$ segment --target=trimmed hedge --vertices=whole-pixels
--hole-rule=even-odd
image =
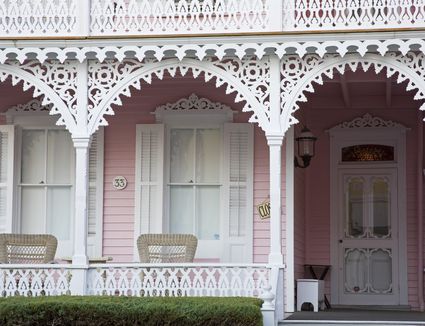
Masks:
[[[55,325],[68,326],[97,326],[105,325],[109,326],[130,325],[188,325],[192,326],[201,325],[233,325],[256,326],[262,325],[262,316],[260,308],[262,303],[261,299],[249,298],[186,297],[113,297],[87,296],[83,297],[69,296],[59,296],[55,297],[38,297],[34,298],[22,297],[13,297],[0,299],[0,325],[27,326]]]

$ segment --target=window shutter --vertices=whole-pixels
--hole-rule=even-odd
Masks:
[[[135,227],[135,241],[141,233],[162,233],[163,229],[162,225],[163,215],[163,169],[164,147],[164,124],[144,124],[136,126],[136,197],[135,214],[136,218]],[[137,250],[135,250],[135,257],[137,257]]]
[[[246,123],[226,123],[224,127],[225,146],[224,165],[224,197],[227,202],[224,206],[225,210],[224,214],[225,218],[224,229],[224,250],[226,262],[248,262],[252,261],[252,240],[253,198],[253,129],[252,124]]]
[[[10,233],[14,231],[12,218],[13,214],[13,177],[14,173],[13,169],[14,165],[14,126],[10,125],[0,126],[0,233]]]
[[[96,256],[98,257],[102,255],[102,233],[103,201],[103,164],[104,158],[103,154],[104,142],[104,129],[100,128],[92,137],[89,153],[89,178],[88,201],[88,252],[89,256]]]

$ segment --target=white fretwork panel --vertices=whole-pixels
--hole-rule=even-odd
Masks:
[[[226,84],[226,94],[236,93],[235,102],[246,101],[243,111],[255,111],[250,122],[257,122],[261,125],[266,124],[269,108],[269,96],[270,66],[268,58],[260,59],[246,57],[241,60],[235,58],[221,61],[216,58],[207,58],[202,61],[189,59],[178,60],[172,59],[160,62],[152,59],[141,62],[137,60],[126,60],[122,62],[107,60],[103,62],[95,61],[90,61],[89,68],[89,97],[90,101],[88,118],[90,130],[95,131],[98,127],[108,125],[103,115],[114,115],[111,105],[122,105],[120,96],[130,97],[132,88],[139,91],[142,87],[142,82],[151,83],[153,78],[163,79],[165,72],[174,77],[178,73],[185,77],[190,71],[194,78],[202,77],[205,82],[215,79],[216,88]]]
[[[66,295],[71,295],[70,287],[72,276],[72,272],[69,270],[59,266],[45,267],[39,266],[37,267],[25,267],[21,268],[7,267],[0,268],[0,291],[2,297],[15,296],[43,296]]]
[[[258,266],[177,266],[154,266],[135,265],[127,267],[123,266],[90,268],[88,272],[88,285],[87,290],[89,295],[117,295],[140,296],[228,296],[258,297],[263,289],[269,285],[270,272],[269,268]]]
[[[350,294],[393,294],[392,258],[392,250],[388,248],[346,248],[344,254],[344,292]]]
[[[66,61],[62,63],[57,60],[51,61],[47,61],[42,64],[35,60],[22,63],[15,61],[9,61],[4,65],[5,69],[0,69],[0,81],[4,82],[7,78],[11,78],[12,86],[21,83],[24,92],[33,88],[33,97],[36,98],[42,96],[42,105],[51,107],[50,114],[61,114],[56,125],[64,125],[71,131],[75,128],[77,112],[76,111],[77,98],[76,94],[77,74],[77,61]]]
[[[91,9],[91,22],[90,27],[92,35],[159,34],[181,34],[204,33],[263,31],[269,30],[270,12],[270,0],[117,0],[92,0]]]
[[[76,0],[0,0],[0,36],[18,36],[22,37],[35,36],[51,36],[55,35],[60,36],[75,34],[77,27],[77,15],[76,4]]]
[[[359,29],[388,28],[404,27],[425,26],[425,3],[421,0],[322,0],[294,0],[294,3],[285,7],[285,24],[284,29],[300,31],[305,30],[312,30]]]
[[[405,55],[398,53],[390,52],[384,56],[368,53],[363,56],[356,54],[347,54],[342,58],[336,54],[327,54],[322,57],[314,54],[307,55],[302,58],[296,55],[292,55],[284,56],[281,62],[281,100],[282,118],[285,124],[285,130],[299,121],[293,115],[299,108],[299,102],[306,102],[307,98],[304,92],[315,93],[315,87],[313,83],[322,85],[324,76],[330,79],[334,77],[335,72],[343,74],[347,71],[357,71],[360,67],[364,72],[372,68],[378,75],[384,68],[388,78],[396,74],[397,76],[397,83],[402,83],[406,81],[406,91],[416,90],[414,100],[421,100],[425,99],[425,86],[423,80],[425,80],[425,69],[423,69],[425,61],[425,55],[422,53],[417,53],[409,52]],[[421,105],[421,110],[425,110],[425,103]]]

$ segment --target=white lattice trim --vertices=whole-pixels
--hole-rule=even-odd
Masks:
[[[150,267],[142,265],[117,266],[89,268],[87,290],[89,295],[117,295],[140,296],[219,296],[224,297],[235,296],[256,297],[260,296],[262,289],[268,286],[270,281],[270,269],[262,266],[226,266],[180,265],[174,264],[174,266],[163,265]]]
[[[72,92],[69,92],[69,86],[61,84],[62,77],[57,79],[56,78],[55,70],[50,70],[49,67],[44,66],[31,62],[23,65],[13,62],[14,63],[0,65],[0,82],[3,82],[9,77],[11,77],[13,87],[22,82],[23,91],[27,91],[33,88],[33,97],[36,98],[42,97],[41,105],[45,106],[51,105],[50,115],[54,115],[59,114],[60,116],[55,124],[60,125],[64,125],[71,132],[73,132],[76,126],[75,119],[67,105],[67,104],[72,105],[72,102],[65,104],[63,100],[59,94],[62,92],[64,100],[72,96]],[[51,81],[51,85],[47,84]],[[62,67],[58,69],[61,71]]]
[[[343,129],[364,128],[407,128],[399,123],[395,122],[391,120],[385,120],[382,118],[374,116],[368,113],[360,117],[355,118],[349,121],[345,121],[337,125],[329,130]]]
[[[281,71],[282,75],[281,89],[282,105],[281,119],[284,127],[284,131],[288,130],[291,125],[298,123],[297,119],[294,116],[295,111],[299,109],[299,102],[305,102],[307,99],[304,93],[307,92],[314,93],[315,89],[313,83],[323,85],[323,75],[332,79],[335,71],[343,75],[346,70],[356,71],[360,66],[364,72],[373,67],[376,74],[378,74],[386,67],[386,73],[388,78],[398,73],[397,83],[401,83],[407,81],[406,88],[407,91],[416,90],[414,97],[415,100],[425,100],[425,71],[421,68],[425,60],[425,56],[421,53],[417,54],[410,52],[405,56],[401,54],[391,53],[383,57],[375,54],[367,54],[363,57],[357,54],[346,55],[344,58],[334,55],[327,55],[323,58],[313,55],[309,55],[301,59],[296,56],[288,56],[283,59]],[[419,108],[425,111],[425,103]]]
[[[243,112],[255,111],[250,120],[265,128],[267,124],[267,112],[264,108],[268,106],[268,62],[265,58],[261,61],[250,60],[240,61],[236,60],[220,61],[201,61],[190,59],[184,59],[180,61],[176,59],[170,59],[165,61],[140,63],[136,61],[127,61],[123,64],[110,62],[104,64],[97,62],[91,62],[89,67],[90,71],[90,100],[94,107],[89,113],[89,130],[91,134],[101,126],[106,126],[107,122],[103,115],[115,115],[111,105],[122,105],[120,95],[131,96],[131,87],[139,91],[142,87],[142,81],[150,84],[154,76],[161,80],[166,72],[174,77],[178,71],[183,77],[190,71],[195,79],[202,76],[205,82],[215,79],[216,88],[226,84],[225,94],[236,93],[235,102],[245,101]]]
[[[69,266],[53,265],[40,265],[38,266],[23,266],[19,267],[15,266],[5,266],[0,268],[0,291],[2,297],[15,296],[42,296],[65,295],[70,295],[71,293],[70,289],[72,276],[72,271],[66,268]]]
[[[203,60],[205,57],[212,56],[222,59],[226,56],[235,56],[240,59],[248,55],[260,58],[266,55],[276,54],[281,58],[286,55],[295,54],[302,57],[307,54],[316,54],[322,57],[326,54],[335,53],[343,56],[349,53],[357,53],[363,56],[370,51],[383,55],[396,49],[404,55],[410,51],[424,52],[425,46],[425,39],[415,38],[395,39],[354,40],[308,41],[303,42],[289,41],[257,42],[235,41],[228,43],[185,44],[181,43],[173,44],[135,46],[131,45],[115,46],[105,46],[101,47],[88,45],[82,42],[80,47],[76,41],[76,46],[63,47],[51,46],[36,47],[32,46],[18,48],[14,46],[6,47],[0,51],[0,64],[10,59],[16,59],[22,63],[27,60],[36,58],[39,62],[44,62],[49,59],[56,59],[61,62],[75,58],[81,62],[94,57],[102,63],[108,58],[122,61],[129,58],[141,61],[152,57],[159,61],[165,58],[175,57],[181,60],[187,57]]]
[[[8,109],[7,113],[17,113],[36,112],[50,112],[53,106],[52,104],[43,105],[41,101],[38,99],[34,99],[24,104],[19,104]]]
[[[225,114],[226,117],[230,120],[232,119],[233,115],[237,111],[233,111],[230,107],[219,102],[213,102],[206,98],[201,98],[193,93],[188,97],[182,98],[177,101],[173,103],[167,103],[156,108],[155,111],[156,121],[162,122],[164,114],[171,114],[192,113],[196,112],[198,114],[208,114],[212,112]]]

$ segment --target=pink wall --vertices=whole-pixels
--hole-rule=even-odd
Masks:
[[[330,264],[330,206],[329,135],[324,131],[337,124],[361,116],[366,113],[370,113],[388,120],[397,121],[411,128],[407,135],[406,179],[407,183],[407,258],[408,280],[408,294],[409,304],[414,308],[418,308],[417,287],[417,218],[416,171],[417,159],[416,155],[417,133],[417,110],[420,104],[412,100],[412,94],[397,89],[393,91],[390,108],[388,105],[388,98],[373,94],[375,84],[368,84],[369,89],[362,90],[353,88],[351,108],[347,108],[337,93],[332,93],[330,87],[316,87],[316,93],[308,95],[308,101],[302,108],[306,113],[306,121],[309,127],[318,138],[316,146],[316,156],[312,161],[311,166],[307,169],[305,182],[306,190],[306,232],[305,239],[306,246],[305,259],[308,264]],[[327,283],[327,292],[330,293],[328,274]]]

